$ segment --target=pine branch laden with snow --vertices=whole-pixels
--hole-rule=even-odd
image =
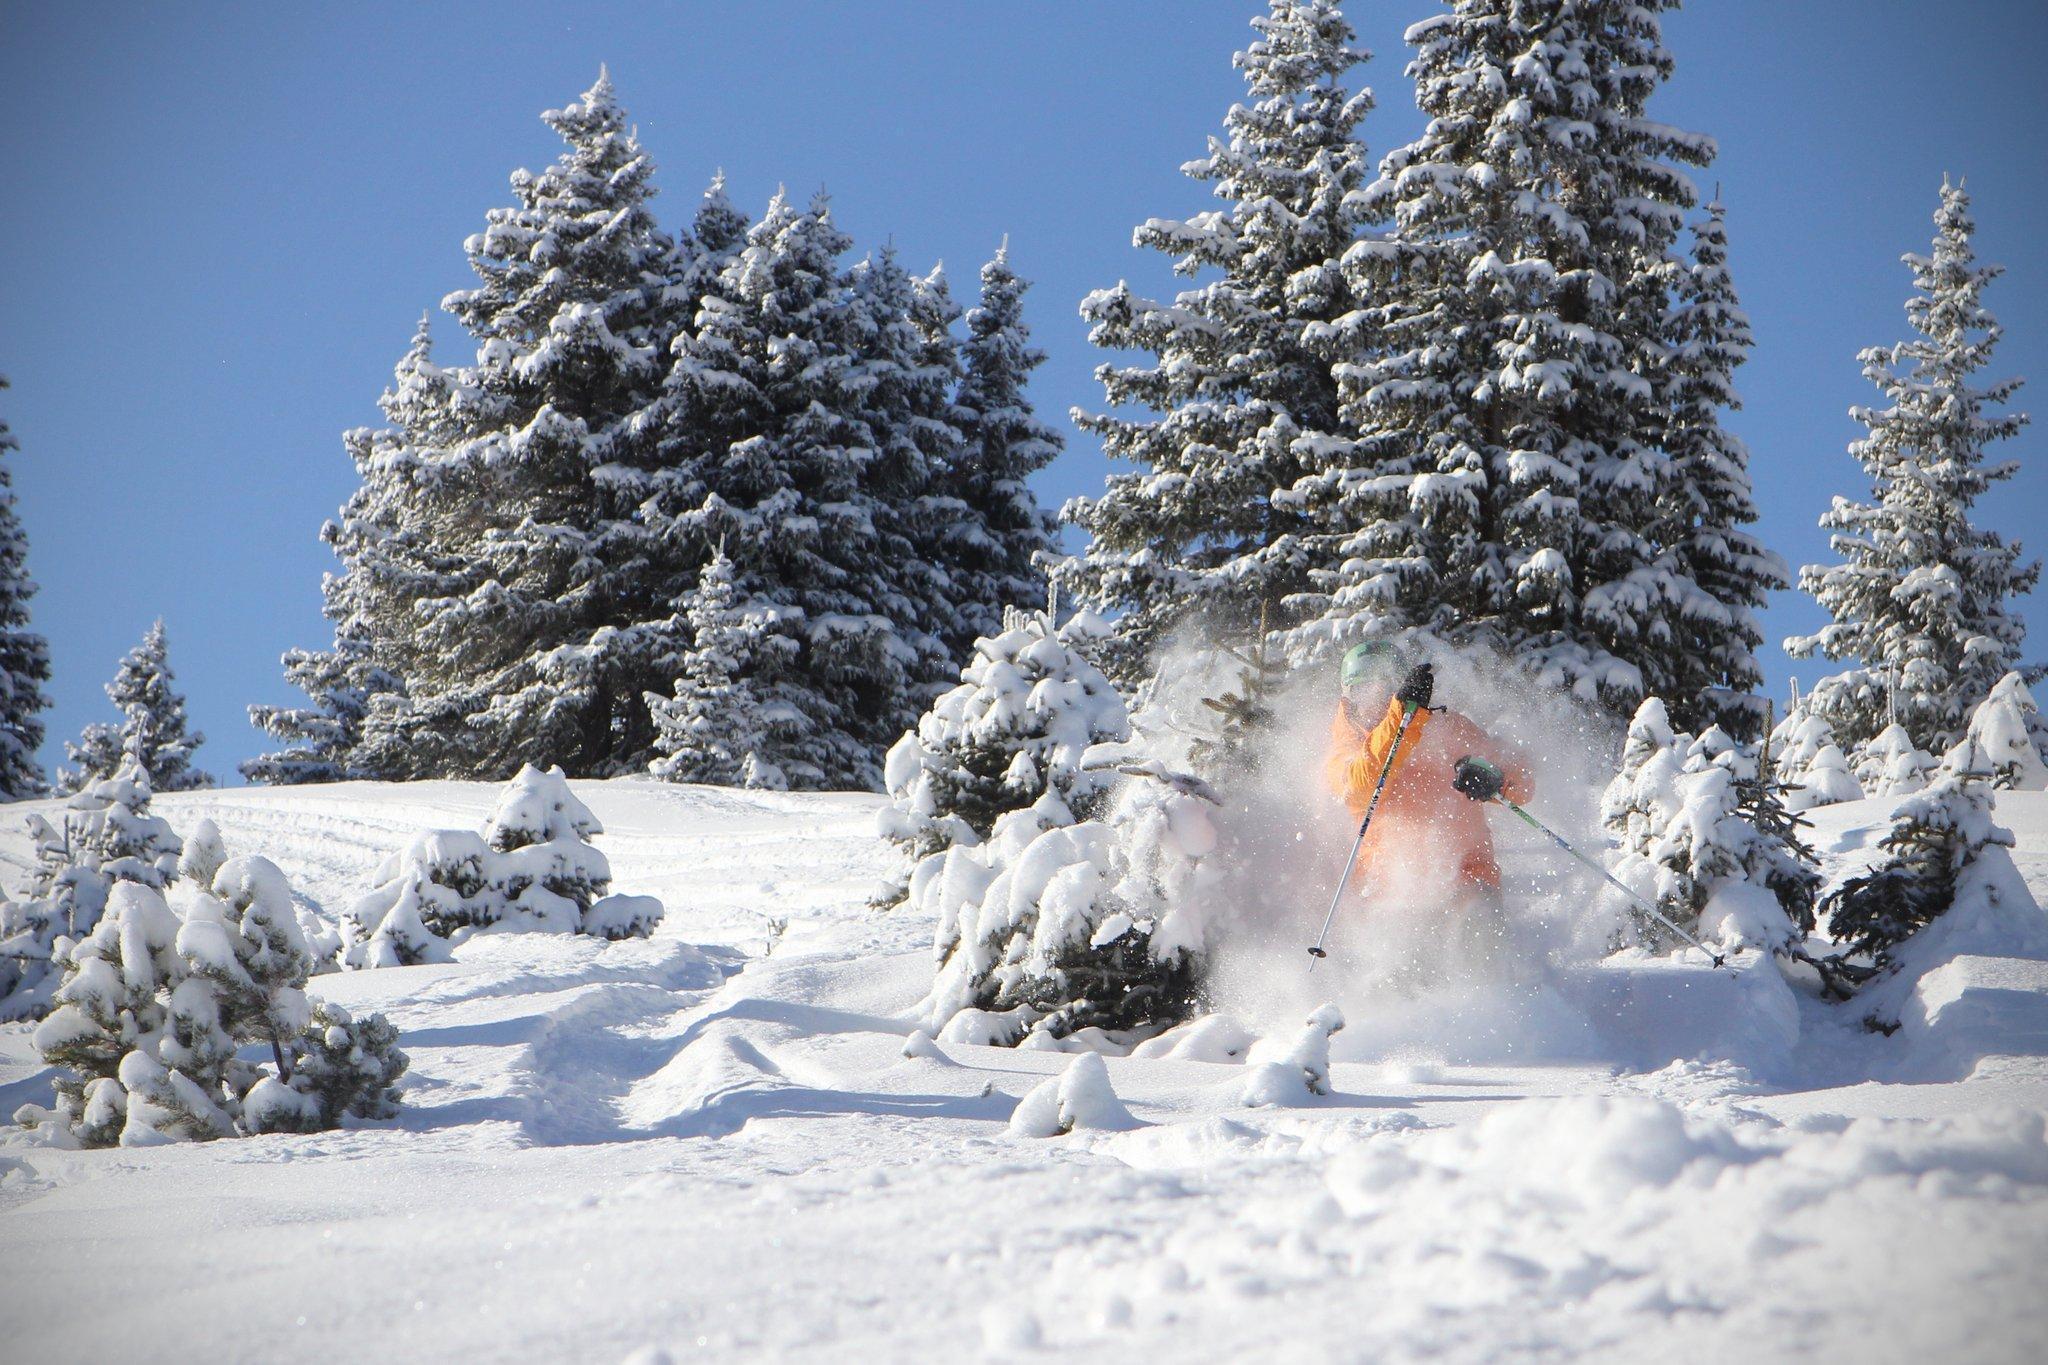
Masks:
[[[1838,498],[1822,520],[1841,563],[1802,568],[1799,585],[1827,609],[1833,621],[1812,635],[1787,639],[1784,647],[1796,657],[1824,656],[1856,665],[1816,685],[1807,702],[1852,747],[1863,745],[1895,719],[1922,751],[1942,752],[1962,738],[1970,712],[2017,663],[2025,628],[2012,603],[2038,581],[2039,563],[2021,563],[2019,546],[1970,521],[1978,499],[2017,470],[2016,462],[1988,463],[1989,447],[2017,434],[2028,420],[2022,412],[1997,412],[2021,386],[2016,378],[1976,385],[1972,377],[1987,365],[2003,331],[1980,297],[2001,269],[1976,264],[1969,201],[1961,186],[1944,183],[1931,254],[1906,256],[1918,291],[1906,304],[1915,339],[1860,353],[1865,375],[1882,393],[1887,406],[1852,410],[1869,434],[1849,447],[1873,486],[1869,503]]]
[[[945,693],[889,751],[883,777],[892,802],[878,814],[878,831],[902,850],[903,864],[878,896],[879,904],[894,905],[907,895],[919,864],[956,846],[973,847],[990,838],[1000,817],[1050,800],[1046,810],[1066,812],[1069,821],[1094,814],[1111,777],[1083,766],[1092,746],[1128,740],[1131,731],[1123,701],[1108,680],[1044,614],[1013,611],[1000,633],[977,640],[957,686]]]
[[[1106,454],[1137,468],[1111,475],[1102,496],[1071,502],[1061,515],[1090,533],[1088,548],[1056,571],[1064,588],[1117,616],[1104,663],[1121,684],[1141,681],[1157,644],[1184,623],[1234,636],[1250,631],[1263,601],[1275,604],[1289,622],[1326,608],[1318,576],[1336,573],[1346,554],[1335,533],[1351,523],[1341,497],[1374,456],[1339,434],[1337,386],[1312,330],[1329,327],[1344,335],[1355,305],[1339,263],[1359,235],[1368,162],[1356,129],[1373,104],[1370,92],[1347,90],[1347,74],[1365,58],[1338,6],[1319,0],[1273,0],[1267,14],[1252,21],[1259,38],[1235,57],[1250,97],[1225,114],[1225,135],[1183,171],[1212,185],[1223,206],[1184,220],[1151,219],[1136,230],[1133,244],[1172,255],[1178,274],[1206,278],[1165,302],[1139,296],[1126,284],[1094,292],[1081,305],[1096,346],[1150,356],[1145,364],[1106,363],[1097,370],[1111,412],[1075,415],[1079,426],[1101,436]]]
[[[0,1020],[39,1018],[49,1011],[62,976],[65,943],[84,938],[96,928],[117,885],[131,881],[161,891],[177,873],[181,849],[167,822],[149,813],[151,790],[146,773],[131,763],[116,775],[70,797],[55,826],[38,814],[27,819],[37,858],[24,899],[0,905]]]
[[[264,858],[240,858],[220,863],[210,885],[182,878],[169,893],[135,880],[117,883],[101,920],[61,955],[64,974],[52,1011],[35,1030],[34,1043],[46,1062],[60,1069],[54,1107],[26,1106],[14,1117],[29,1127],[47,1127],[63,1142],[92,1147],[213,1139],[269,1131],[311,1131],[354,1118],[389,1118],[396,1100],[395,1082],[407,1064],[390,1026],[378,1015],[357,1024],[343,1012],[310,1005],[302,991],[313,966],[283,874]],[[269,1065],[240,1055],[252,1045],[266,1052]]]
[[[1714,142],[1651,118],[1648,104],[1674,67],[1660,32],[1665,0],[1574,4],[1455,0],[1448,11],[1409,30],[1420,107],[1431,122],[1420,139],[1387,155],[1362,204],[1391,227],[1354,245],[1344,258],[1362,341],[1337,357],[1345,437],[1372,460],[1354,459],[1341,523],[1351,529],[1331,592],[1332,612],[1373,618],[1380,630],[1423,629],[1457,645],[1496,648],[1541,681],[1624,715],[1650,694],[1671,698],[1685,724],[1726,719],[1740,738],[1755,737],[1755,607],[1783,570],[1745,528],[1755,520],[1745,452],[1718,423],[1749,338],[1728,278],[1719,212],[1698,225],[1689,261],[1679,243],[1696,192],[1684,169],[1711,161]]]
[[[608,894],[610,867],[605,855],[588,841],[604,832],[598,820],[573,792],[559,767],[543,772],[528,765],[507,786],[481,831],[437,830],[424,832],[378,866],[375,888],[349,908],[344,921],[340,963],[354,970],[447,961],[452,947],[483,930],[585,934],[610,940],[650,935],[664,913],[654,897]]]
[[[1871,871],[1850,879],[1829,895],[1823,905],[1830,934],[1843,948],[1843,956],[1867,960],[1881,974],[1894,967],[1900,947],[1953,909],[1966,874],[1988,849],[2012,848],[2014,836],[1992,819],[1995,760],[1968,734],[1948,752],[1929,787],[1904,799],[1894,813],[1892,829],[1880,844],[1887,858]]]
[[[1809,849],[1797,839],[1797,823],[1771,790],[1756,751],[1713,727],[1696,737],[1672,729],[1662,700],[1651,697],[1638,708],[1625,741],[1621,768],[1602,796],[1602,816],[1618,847],[1609,864],[1615,876],[1655,905],[1674,923],[1710,941],[1775,949],[1790,947],[1811,923],[1820,879]],[[1663,925],[1630,908],[1630,938],[1655,950],[1668,951],[1678,942]]]
[[[203,733],[187,731],[185,698],[175,689],[162,619],[152,625],[141,642],[125,656],[104,691],[124,716],[119,726],[98,723],[87,726],[78,742],[65,745],[71,767],[59,773],[58,789],[71,795],[120,772],[131,760],[147,775],[151,789],[160,793],[213,787],[214,777],[191,766],[192,753],[205,741]]]
[[[30,629],[28,603],[38,590],[27,569],[28,540],[19,518],[9,457],[19,450],[19,442],[4,419],[0,419],[0,800],[20,800],[43,796],[50,789],[47,775],[37,754],[46,736],[41,714],[50,704],[44,690],[51,678],[47,639]],[[0,391],[10,387],[6,378],[0,375]]]

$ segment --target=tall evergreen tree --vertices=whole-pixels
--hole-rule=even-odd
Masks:
[[[1807,703],[1846,744],[1860,748],[1895,719],[1923,751],[1945,752],[1962,736],[1969,711],[2016,665],[2025,627],[2010,601],[2035,585],[2040,565],[2019,563],[2020,548],[1969,520],[1977,498],[2016,471],[2015,462],[1986,463],[1988,446],[2016,434],[2029,419],[2020,412],[1993,412],[2021,387],[2018,378],[1974,385],[2003,331],[1980,297],[2001,268],[1976,264],[1969,199],[1962,186],[1944,182],[1931,255],[1907,254],[1918,292],[1906,305],[1916,339],[1860,353],[1865,375],[1883,393],[1888,407],[1851,410],[1870,433],[1849,448],[1873,484],[1873,502],[1837,498],[1822,519],[1841,564],[1803,567],[1799,585],[1828,609],[1834,621],[1812,635],[1787,639],[1784,647],[1797,658],[1820,654],[1855,665],[1817,685]]]
[[[46,734],[40,714],[49,704],[42,690],[51,675],[46,638],[30,630],[27,603],[38,589],[26,573],[27,538],[16,511],[11,469],[0,463],[0,800],[18,800],[47,794],[48,778],[36,755]],[[4,420],[0,418],[0,461],[20,448]],[[0,391],[8,387],[8,381],[0,375]]]
[[[214,777],[191,766],[192,755],[205,739],[202,733],[187,730],[185,700],[175,687],[163,622],[159,618],[146,633],[144,639],[124,657],[105,691],[124,717],[119,725],[98,723],[87,726],[77,744],[66,743],[67,757],[74,766],[60,773],[59,785],[64,793],[75,793],[117,774],[130,759],[142,769],[152,792],[174,792],[214,786]]]
[[[956,398],[965,441],[949,489],[965,511],[948,529],[944,552],[952,567],[968,642],[948,641],[956,658],[971,649],[971,639],[995,634],[1002,626],[1004,607],[1033,605],[1044,596],[1044,576],[1036,561],[1053,548],[1056,527],[1029,489],[1026,479],[1056,458],[1064,441],[1058,430],[1038,418],[1025,392],[1029,376],[1046,358],[1032,343],[1023,315],[1023,297],[1029,286],[1011,268],[1007,239],[980,272],[980,303],[966,314],[968,336],[959,349],[963,367]]]
[[[1672,660],[1675,721],[1683,728],[1701,730],[1717,725],[1736,737],[1753,741],[1761,737],[1766,705],[1755,693],[1763,678],[1755,653],[1764,638],[1757,617],[1769,591],[1789,586],[1789,569],[1750,529],[1758,519],[1745,444],[1721,424],[1720,413],[1741,406],[1731,378],[1754,344],[1747,317],[1739,306],[1728,269],[1724,206],[1716,199],[1693,229],[1692,259],[1678,282],[1669,356],[1660,376],[1668,425],[1662,445],[1673,463],[1671,527],[1659,534],[1659,543],[1678,552],[1684,572],[1703,593],[1693,612],[1677,618],[1683,634]]]
[[[660,675],[657,633],[641,627],[657,613],[619,581],[634,558],[616,543],[620,508],[600,470],[610,463],[626,421],[656,390],[669,287],[681,272],[677,247],[653,219],[652,170],[605,75],[576,103],[542,116],[569,148],[547,171],[512,176],[516,206],[491,211],[486,229],[465,244],[481,284],[443,301],[480,344],[455,391],[456,436],[422,473],[436,544],[457,569],[443,591],[413,602],[414,647],[403,704],[390,717],[390,739],[408,746],[428,770],[447,775],[497,775],[527,760],[561,763],[574,773],[605,773],[644,763],[652,733],[641,695]]]
[[[1353,248],[1345,266],[1380,344],[1338,367],[1353,437],[1377,458],[1357,500],[1336,602],[1389,628],[1421,627],[1456,643],[1492,646],[1545,679],[1626,715],[1646,695],[1696,695],[1699,680],[1679,676],[1701,635],[1724,628],[1731,611],[1697,582],[1672,509],[1682,461],[1663,450],[1670,400],[1655,381],[1671,349],[1671,293],[1681,271],[1676,242],[1696,193],[1680,166],[1706,164],[1713,142],[1649,118],[1646,105],[1673,68],[1658,18],[1670,0],[1451,0],[1449,11],[1408,31],[1425,133],[1387,157],[1365,199],[1370,213],[1392,219],[1391,233]]]
[[[1154,646],[1183,621],[1238,635],[1255,623],[1265,600],[1295,612],[1314,606],[1310,573],[1318,564],[1296,487],[1314,476],[1341,486],[1351,447],[1329,442],[1337,428],[1338,394],[1328,366],[1304,334],[1352,311],[1337,264],[1358,234],[1366,158],[1354,130],[1373,104],[1369,92],[1349,93],[1343,80],[1365,54],[1350,47],[1352,27],[1329,0],[1272,0],[1269,14],[1252,21],[1260,38],[1235,56],[1253,99],[1225,115],[1226,140],[1211,138],[1209,154],[1184,166],[1191,178],[1211,182],[1228,207],[1179,220],[1150,219],[1133,234],[1135,243],[1174,255],[1179,274],[1221,273],[1165,304],[1136,295],[1126,283],[1091,295],[1081,305],[1098,346],[1150,353],[1149,365],[1104,365],[1096,371],[1113,409],[1144,408],[1158,415],[1075,414],[1080,426],[1101,436],[1107,454],[1138,467],[1112,476],[1101,498],[1076,500],[1062,513],[1093,536],[1086,553],[1061,574],[1085,598],[1121,613],[1104,661],[1120,682],[1138,679]]]
[[[821,197],[801,211],[780,194],[706,293],[693,325],[677,341],[663,399],[641,419],[670,471],[659,512],[664,533],[680,544],[725,544],[734,564],[733,591],[769,624],[752,682],[772,723],[760,758],[797,787],[877,786],[881,750],[914,721],[944,660],[925,595],[931,582],[906,509],[935,475],[916,440],[876,430],[875,422],[906,411],[900,362],[920,350],[915,330],[900,327],[909,287],[893,264],[867,272],[859,290],[838,263],[851,246]]]

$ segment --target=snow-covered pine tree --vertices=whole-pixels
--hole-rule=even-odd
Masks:
[[[181,923],[157,889],[141,882],[121,881],[113,889],[105,912],[66,954],[65,975],[55,994],[55,1009],[37,1026],[33,1042],[46,1061],[68,1072],[55,1080],[55,1112],[25,1108],[14,1117],[24,1124],[51,1122],[87,1146],[109,1146],[119,1141],[128,1118],[128,1095],[120,1077],[124,1058],[137,1049],[151,1049],[166,1029],[169,1013],[165,995],[184,975],[174,946]]]
[[[290,890],[278,868],[259,857],[226,861],[208,886],[182,880],[173,888],[176,910],[155,887],[129,880],[115,885],[105,917],[66,954],[56,1008],[35,1031],[35,1043],[47,1063],[60,1068],[54,1109],[25,1106],[15,1117],[28,1126],[50,1124],[67,1140],[88,1146],[133,1145],[332,1126],[344,1117],[389,1118],[406,1058],[395,1048],[396,1033],[380,1015],[357,1021],[333,1007],[311,1008],[301,989],[313,964],[298,929]],[[250,1044],[267,1049],[272,1067],[238,1056]]]
[[[1810,699],[1790,712],[1771,737],[1777,779],[1785,791],[1785,805],[1797,813],[1820,806],[1862,799],[1864,794],[1827,720],[1809,709]]]
[[[2038,790],[2048,786],[2048,721],[2044,721],[2021,673],[2014,671],[2005,675],[1970,715],[1966,734],[1987,758],[1992,768],[1994,788]]]
[[[962,372],[955,400],[964,441],[946,490],[964,506],[964,515],[942,531],[943,554],[955,583],[962,628],[973,638],[999,632],[1005,606],[1028,606],[1044,594],[1044,575],[1038,561],[1053,549],[1056,526],[1032,493],[1026,480],[1057,457],[1064,440],[1057,429],[1038,418],[1025,391],[1030,373],[1046,360],[1044,352],[1032,345],[1022,303],[1029,284],[1013,272],[1007,239],[980,272],[980,302],[966,313],[967,336],[959,349]],[[968,642],[950,641],[954,658],[973,646]]]
[[[436,532],[431,549],[454,569],[441,591],[412,602],[414,642],[402,700],[384,725],[388,741],[409,747],[424,770],[442,775],[488,776],[528,760],[558,762],[581,774],[644,768],[653,736],[642,694],[665,681],[661,632],[649,624],[668,615],[673,597],[647,602],[638,549],[653,532],[632,525],[611,480],[598,475],[624,446],[629,420],[659,385],[657,353],[668,331],[668,289],[682,273],[677,247],[653,219],[652,169],[603,74],[577,102],[542,116],[569,146],[550,168],[512,176],[516,206],[491,211],[487,227],[464,244],[481,284],[443,301],[479,343],[477,363],[461,372],[454,437],[421,474]]]
[[[787,785],[782,773],[762,757],[768,722],[752,679],[761,651],[778,646],[780,638],[767,635],[766,620],[735,599],[733,563],[721,546],[707,562],[682,611],[691,635],[671,697],[651,693],[647,700],[657,730],[651,771],[665,780],[779,789]]]
[[[1852,772],[1859,786],[1867,796],[1881,798],[1908,795],[1925,789],[1939,765],[1937,760],[1915,746],[1910,735],[1902,725],[1892,722],[1859,750],[1852,763]]]
[[[1966,735],[1946,754],[1932,784],[1903,801],[1894,813],[1892,829],[1881,843],[1887,859],[1867,873],[1851,878],[1827,897],[1823,905],[1832,937],[1844,945],[1844,955],[1867,957],[1880,972],[1890,963],[1893,950],[1951,908],[1960,876],[1987,847],[2012,847],[2013,834],[1995,823],[1992,815],[1994,764],[1974,739]]]
[[[1916,339],[1860,353],[1865,376],[1881,390],[1888,406],[1851,410],[1870,433],[1849,447],[1872,483],[1873,502],[1838,498],[1822,519],[1841,564],[1805,566],[1799,582],[1832,615],[1831,625],[1784,643],[1793,656],[1853,661],[1854,667],[1816,684],[1808,703],[1852,748],[1870,740],[1892,719],[1905,726],[1918,749],[1946,751],[1962,736],[1969,712],[2016,663],[2025,629],[2011,602],[2037,582],[2039,563],[2020,564],[2018,547],[1969,520],[1977,499],[2017,469],[2014,462],[1987,463],[1988,447],[2017,433],[2028,419],[2020,412],[1993,412],[2021,387],[2017,378],[1976,385],[1971,378],[1986,366],[2003,331],[1980,297],[2001,268],[1976,264],[1968,195],[1944,181],[1932,253],[1906,255],[1918,292],[1906,305]]]
[[[213,776],[191,766],[192,753],[204,742],[204,734],[186,729],[185,698],[175,689],[163,622],[159,618],[146,633],[142,641],[124,657],[104,691],[125,717],[119,725],[100,723],[87,726],[78,743],[66,743],[67,756],[73,766],[59,773],[59,790],[71,795],[118,773],[130,759],[141,766],[153,793],[192,790],[214,786]]]
[[[403,673],[419,669],[414,611],[418,603],[459,591],[463,549],[455,499],[429,496],[440,452],[458,437],[455,397],[458,377],[433,362],[430,317],[423,314],[409,346],[395,367],[393,384],[378,399],[387,426],[350,430],[342,438],[362,484],[320,532],[344,567],[323,580],[323,612],[334,625],[335,641],[329,650],[291,650],[283,657],[286,679],[311,698],[307,707],[251,706],[251,722],[287,746],[243,765],[249,780],[274,783],[321,782],[364,777],[399,781],[433,774],[435,757],[388,733],[390,724],[402,718]],[[381,730],[370,718],[381,697],[387,700]]]
[[[1355,131],[1372,104],[1370,93],[1346,90],[1347,72],[1365,58],[1337,6],[1325,0],[1271,0],[1269,13],[1252,21],[1260,37],[1235,57],[1252,98],[1225,115],[1226,140],[1211,138],[1209,154],[1183,167],[1228,205],[1184,220],[1151,219],[1136,230],[1133,243],[1173,255],[1178,274],[1221,273],[1164,303],[1140,296],[1125,283],[1090,295],[1081,305],[1095,345],[1150,354],[1148,365],[1104,364],[1097,372],[1112,412],[1075,416],[1082,427],[1101,436],[1107,455],[1138,467],[1112,476],[1100,498],[1075,500],[1061,514],[1093,537],[1082,556],[1059,569],[1060,581],[1082,599],[1119,613],[1104,661],[1120,684],[1140,681],[1155,646],[1183,621],[1236,637],[1251,628],[1262,602],[1273,602],[1289,620],[1318,606],[1310,573],[1338,566],[1336,546],[1309,542],[1311,523],[1295,493],[1307,478],[1323,480],[1325,498],[1349,485],[1346,470],[1363,456],[1336,440],[1338,395],[1327,361],[1304,337],[1310,327],[1343,319],[1354,307],[1337,265],[1361,228],[1357,191],[1367,179],[1366,153]],[[1154,417],[1124,415],[1127,408],[1148,408]]]
[[[1647,695],[1684,695],[1687,711],[1704,688],[1746,686],[1741,614],[1754,589],[1741,575],[1716,582],[1738,600],[1721,603],[1695,576],[1693,528],[1675,515],[1685,461],[1715,460],[1717,514],[1739,526],[1745,489],[1724,435],[1707,425],[1721,364],[1704,346],[1660,387],[1676,335],[1718,327],[1716,347],[1740,347],[1725,281],[1712,266],[1693,284],[1692,308],[1671,306],[1684,272],[1678,237],[1696,192],[1681,167],[1706,164],[1714,143],[1649,116],[1649,102],[1674,66],[1661,38],[1661,0],[1451,0],[1449,11],[1408,30],[1425,133],[1386,157],[1364,207],[1392,228],[1351,248],[1344,265],[1377,342],[1338,365],[1348,434],[1376,460],[1348,508],[1351,536],[1333,599],[1341,612],[1381,616],[1380,628],[1420,627],[1455,643],[1495,647],[1542,679],[1626,714]],[[1708,636],[1724,678],[1703,678],[1697,660]],[[1673,429],[1675,400],[1689,412],[1690,431]]]
[[[310,1023],[310,1006],[301,992],[315,965],[298,924],[288,882],[276,865],[258,856],[228,859],[217,871],[208,894],[187,901],[176,946],[189,974],[206,985],[214,996],[220,1026],[235,1047],[258,1042],[270,1048],[282,1078],[289,1080],[288,1046]],[[165,1063],[175,1066],[176,1060],[166,1052]]]
[[[606,893],[610,880],[609,860],[589,842],[604,829],[590,809],[573,794],[560,767],[543,772],[528,764],[509,783],[485,825],[482,837],[498,858],[498,877],[509,906],[536,926],[575,933],[594,902]]]
[[[99,923],[115,885],[129,880],[159,890],[175,875],[180,856],[179,843],[167,823],[149,813],[150,791],[146,776],[133,766],[70,797],[55,826],[38,814],[26,821],[36,861],[24,899],[0,905],[0,1020],[37,1018],[48,1011],[63,971],[62,941],[83,939]]]
[[[1129,739],[1128,715],[1113,686],[1041,612],[1028,613],[1012,608],[1003,631],[977,641],[956,687],[941,696],[888,753],[884,776],[892,801],[879,815],[879,831],[903,850],[903,863],[877,900],[887,906],[903,900],[924,862],[954,846],[976,846],[991,836],[998,820],[1010,812],[1036,808],[1042,819],[1064,823],[1093,815],[1113,775],[1082,768],[1090,747]]]
[[[938,973],[924,1007],[931,1027],[953,1041],[1008,1044],[1031,1034],[1057,1039],[1091,1027],[1123,1033],[1152,1031],[1185,1020],[1193,1005],[1203,946],[1202,904],[1217,833],[1210,814],[1215,798],[1197,781],[1161,771],[1126,774],[1098,818],[1078,820],[1052,796],[998,818],[990,839],[978,847],[955,846],[918,866],[910,902],[938,919]]]
[[[1672,730],[1663,701],[1650,697],[1638,708],[1625,741],[1621,769],[1602,797],[1603,816],[1621,849],[1612,866],[1616,876],[1656,904],[1675,924],[1706,937],[1776,949],[1791,945],[1813,922],[1813,904],[1821,880],[1792,820],[1775,818],[1782,809],[1766,799],[1759,805],[1758,784],[1765,781],[1758,752],[1713,726],[1697,737]],[[1629,911],[1633,938],[1660,950],[1674,945],[1669,931],[1648,916]],[[1758,809],[1766,818],[1761,824],[1751,814]]]
[[[48,778],[36,754],[45,738],[40,714],[50,704],[42,691],[50,676],[47,640],[29,629],[28,601],[38,589],[27,573],[27,538],[18,516],[11,469],[5,461],[20,447],[4,419],[0,419],[0,801],[40,797],[48,792]],[[6,378],[0,375],[0,391],[9,387]]]
[[[375,696],[400,692],[399,678],[374,661],[374,656],[361,639],[339,637],[330,650],[291,649],[281,658],[287,682],[309,694],[313,704],[296,708],[256,703],[249,708],[251,723],[285,744],[285,748],[242,763],[241,771],[249,781],[277,785],[341,781],[365,775],[360,754],[363,721]]]
[[[1679,277],[1665,363],[1659,374],[1660,399],[1668,411],[1662,447],[1675,466],[1670,482],[1672,527],[1660,534],[1660,543],[1677,546],[1687,574],[1701,591],[1675,619],[1689,635],[1678,643],[1671,665],[1676,724],[1689,729],[1717,725],[1738,739],[1759,739],[1766,706],[1755,693],[1763,678],[1755,653],[1764,636],[1757,618],[1769,591],[1789,586],[1789,567],[1750,530],[1757,520],[1746,445],[1721,424],[1721,414],[1740,407],[1732,375],[1754,344],[1746,314],[1741,310],[1728,269],[1724,206],[1717,199],[1707,205],[1705,219],[1694,224],[1692,259]]]
[[[245,1098],[245,1120],[254,1131],[326,1129],[338,1126],[346,1118],[381,1120],[396,1117],[400,1093],[397,1084],[409,1066],[409,1057],[397,1047],[398,1032],[381,1013],[357,1018],[341,1006],[322,1001],[313,1005],[310,1024],[297,1040],[291,1056],[289,1088],[297,1099],[292,1104],[267,1104],[256,1089]]]
[[[520,932],[580,933],[612,940],[650,935],[663,916],[661,902],[651,897],[607,895],[611,871],[605,855],[588,841],[603,830],[593,813],[573,794],[560,767],[542,772],[528,764],[505,788],[480,834],[469,830],[427,830],[378,866],[375,887],[346,913],[342,965],[359,970],[446,960],[451,946],[493,925]]]
[[[801,212],[779,194],[740,251],[710,285],[692,328],[679,336],[662,399],[641,418],[641,437],[660,442],[662,463],[674,471],[658,513],[666,534],[682,544],[724,545],[734,564],[734,592],[768,627],[753,680],[770,722],[761,759],[799,788],[879,786],[881,750],[915,721],[945,664],[926,594],[933,579],[924,549],[910,542],[914,502],[928,491],[916,443],[877,433],[870,419],[891,409],[882,385],[886,357],[919,356],[922,339],[876,306],[879,298],[908,307],[909,292],[899,270],[871,271],[859,296],[838,261],[850,247],[822,196]],[[889,391],[901,397],[904,375],[890,375]]]

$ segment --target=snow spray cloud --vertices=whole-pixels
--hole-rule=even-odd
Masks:
[[[1268,699],[1276,719],[1258,743],[1249,772],[1220,783],[1218,870],[1198,911],[1209,961],[1208,993],[1212,1006],[1263,1032],[1290,1027],[1321,1003],[1338,1003],[1351,1024],[1335,1041],[1343,1060],[1481,1061],[1586,1055],[1590,1042],[1584,1016],[1556,991],[1557,974],[1602,952],[1613,922],[1591,874],[1558,858],[1546,843],[1502,809],[1487,816],[1503,871],[1504,909],[1498,914],[1470,902],[1441,851],[1418,847],[1413,856],[1375,868],[1365,889],[1346,891],[1331,934],[1329,960],[1312,971],[1308,954],[1358,826],[1324,776],[1339,689],[1333,657],[1294,671]],[[1437,669],[1435,699],[1526,756],[1536,787],[1530,808],[1567,836],[1599,847],[1598,797],[1612,771],[1619,732],[1609,719],[1486,654],[1416,644]],[[1132,717],[1147,751],[1185,765],[1194,740],[1215,730],[1215,716],[1201,701],[1237,688],[1241,663],[1209,641],[1183,640],[1172,645]]]

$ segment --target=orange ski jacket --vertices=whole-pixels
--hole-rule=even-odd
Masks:
[[[1504,796],[1519,804],[1530,799],[1531,786],[1526,764],[1517,748],[1496,740],[1467,718],[1449,711],[1418,712],[1403,739],[1361,850],[1353,885],[1362,884],[1377,871],[1394,870],[1405,860],[1420,860],[1408,870],[1420,872],[1455,870],[1459,880],[1498,890],[1500,875],[1484,807],[1457,792],[1452,785],[1456,761],[1469,755],[1485,758],[1500,766],[1505,778]],[[1402,722],[1403,706],[1394,699],[1376,725],[1367,730],[1341,702],[1334,717],[1326,771],[1327,784],[1345,803],[1355,821],[1363,817]]]

